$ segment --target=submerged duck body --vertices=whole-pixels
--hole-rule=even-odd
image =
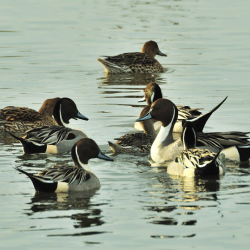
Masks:
[[[31,174],[19,168],[17,168],[18,171],[27,175],[31,180],[34,186],[36,191],[41,192],[75,192],[79,191],[82,192],[101,188],[100,187],[100,182],[98,178],[90,169],[88,165],[89,159],[94,158],[99,158],[104,160],[113,161],[113,159],[107,156],[102,153],[97,145],[93,140],[88,138],[85,138],[80,140],[72,147],[71,151],[72,159],[74,163],[74,166],[53,166],[37,174]]]
[[[176,105],[176,106],[178,110],[178,118],[174,126],[173,132],[181,133],[182,131],[182,121],[188,119],[192,119],[202,114],[201,113],[198,108],[194,109],[193,109],[188,106],[182,105]],[[144,107],[144,113],[147,111],[148,112],[152,104],[153,103],[157,100],[163,97],[161,89],[159,85],[154,82],[148,83],[144,90],[144,97],[138,102],[142,102],[146,101],[148,106]],[[158,132],[161,126],[161,122],[156,120],[153,120],[154,124],[154,129]],[[142,130],[141,124],[139,122],[135,122],[134,127],[137,130]],[[139,117],[139,118],[142,117],[142,112]]]
[[[20,141],[23,145],[24,153],[61,153],[65,152],[70,151],[73,145],[79,140],[88,136],[85,133],[79,130],[73,129],[66,127],[69,123],[69,119],[78,119],[88,120],[88,118],[82,115],[78,110],[74,101],[68,98],[63,98],[58,100],[55,106],[53,111],[53,115],[55,119],[59,125],[47,126],[30,130],[26,132],[26,134],[24,138],[19,137],[10,133],[13,137]]]
[[[143,46],[141,52],[124,53],[116,56],[109,56],[104,59],[97,59],[104,67],[106,73],[160,73],[165,71],[162,66],[155,58],[156,55],[167,56],[167,55],[161,52],[156,42],[152,41],[147,41]]]
[[[0,126],[4,131],[13,132],[23,133],[30,129],[36,128],[44,126],[58,125],[56,121],[52,116],[54,107],[57,101],[62,98],[53,98],[45,100],[39,111],[34,110],[26,107],[20,107],[10,106],[0,109]]]

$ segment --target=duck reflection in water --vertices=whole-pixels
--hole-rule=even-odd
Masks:
[[[220,188],[220,178],[223,177],[216,176],[203,178],[194,176],[192,177],[183,177],[170,175],[166,174],[166,167],[154,167],[151,169],[156,172],[157,176],[152,187],[155,191],[149,193],[154,196],[154,200],[159,200],[152,205],[145,208],[150,212],[150,216],[146,219],[153,224],[163,226],[173,226],[177,225],[188,226],[194,226],[198,223],[197,216],[198,211],[211,206],[217,210],[219,204],[217,194]],[[162,235],[155,234],[150,237],[157,238],[171,238],[188,237],[190,236],[181,234],[179,230],[172,229],[171,235],[166,234]],[[196,235],[196,228],[193,228],[193,231],[190,237],[195,237]]]
[[[62,215],[62,212],[57,216],[53,217],[55,220],[61,217],[65,218],[69,218],[77,222],[73,223],[74,228],[86,228],[101,225],[105,223],[102,219],[101,221],[102,216],[101,214],[102,210],[98,208],[95,208],[95,205],[91,203],[91,199],[96,193],[95,189],[84,193],[50,193],[36,192],[34,196],[29,204],[31,205],[30,212],[26,213],[28,216],[32,216],[36,213],[40,213],[56,211],[60,211],[77,210],[77,211],[82,210],[82,213],[73,213],[73,212],[69,215]],[[49,215],[50,219],[53,218]]]
[[[155,81],[164,83],[166,80],[162,78],[160,74],[150,74],[146,73],[147,74],[106,74],[105,76],[98,78],[97,79],[98,85],[104,86],[121,85],[126,85],[141,86],[145,87],[145,83]],[[140,86],[140,90],[142,89]],[[141,98],[141,96],[138,97]]]

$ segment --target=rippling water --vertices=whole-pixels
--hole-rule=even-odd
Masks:
[[[0,80],[0,108],[10,105],[31,107],[38,110],[44,100],[53,97],[70,97],[75,101],[80,111],[90,119],[87,123],[80,120],[72,122],[73,126],[80,128],[96,141],[104,151],[108,153],[107,141],[133,130],[133,124],[143,107],[136,102],[143,96],[142,90],[147,83],[154,80],[160,85],[165,96],[177,104],[183,104],[209,111],[226,96],[230,97],[211,118],[206,127],[207,131],[249,131],[250,78],[249,67],[250,52],[249,11],[250,3],[246,1],[206,1],[202,0],[172,1],[163,0],[147,1],[46,1],[27,0],[23,1],[6,1],[1,4],[0,13]],[[222,249],[249,248],[249,233],[250,185],[249,165],[229,165],[225,175],[220,179],[179,178],[167,175],[165,168],[152,168],[145,157],[118,155],[113,163],[93,159],[90,165],[101,181],[102,188],[94,193],[80,194],[36,194],[31,182],[23,175],[18,173],[13,167],[21,166],[31,171],[39,170],[57,163],[71,162],[71,155],[41,155],[23,156],[20,144],[14,142],[5,134],[0,134],[1,192],[0,190],[0,249],[57,249],[86,247],[98,249],[211,249]],[[157,58],[166,69],[166,73],[150,75],[105,75],[102,65],[95,59],[101,55],[115,55],[122,52],[139,51],[144,42],[152,39],[157,41],[162,52],[168,54],[168,58],[162,57]]]

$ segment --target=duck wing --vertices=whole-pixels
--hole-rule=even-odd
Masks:
[[[245,144],[249,143],[249,135],[248,137],[249,132],[243,132],[233,131],[231,132],[217,132],[205,133],[199,132],[198,134],[197,132],[198,136],[197,146],[208,146],[214,148],[220,149],[227,148],[233,146],[245,145]]]
[[[145,65],[149,66],[154,64],[156,60],[148,55],[144,53],[138,52],[133,52],[131,53],[126,53],[120,54],[116,56],[110,56],[105,58],[105,61],[107,61],[111,63],[113,63],[122,67],[124,66],[133,67],[131,66]]]
[[[56,145],[62,141],[65,140],[71,140],[75,138],[76,137],[73,131],[73,129],[62,126],[58,126],[54,125],[55,126],[43,126],[45,127],[30,130],[27,132],[26,139],[28,139],[32,141],[38,142],[42,144]]]
[[[74,166],[51,166],[53,167],[47,169],[43,171],[38,174],[40,176],[44,176],[45,178],[49,178],[54,181],[57,182],[66,182],[70,185],[72,183],[76,180],[78,180],[77,186],[78,185],[81,183],[90,179],[90,175],[86,170],[82,168],[78,168]]]

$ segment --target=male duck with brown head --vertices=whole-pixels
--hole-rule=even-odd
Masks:
[[[153,103],[157,100],[163,97],[162,92],[160,87],[157,83],[153,82],[152,82],[148,84],[147,85],[144,90],[144,97],[138,102],[142,102],[146,101],[148,106],[144,107],[143,112],[148,112],[152,104]],[[176,106],[178,110],[178,117],[177,121],[174,126],[173,132],[181,133],[182,131],[182,121],[187,119],[191,119],[201,115],[201,113],[198,108],[194,109],[193,109],[188,106],[180,105],[176,105]],[[160,121],[157,121],[152,119],[152,121],[154,125],[154,129],[158,132],[160,128],[161,124]],[[135,122],[134,127],[137,130],[142,130],[141,123],[137,122]],[[141,113],[139,118],[142,116]]]
[[[141,52],[124,53],[116,56],[108,56],[104,59],[97,59],[104,67],[106,73],[160,73],[165,71],[162,66],[155,58],[156,55],[167,56],[166,54],[162,53],[159,49],[158,44],[154,41],[147,41],[143,46]]]
[[[113,161],[113,159],[103,154],[96,143],[91,139],[85,138],[80,140],[72,147],[71,152],[72,158],[74,162],[74,166],[53,166],[37,174],[31,174],[19,168],[15,168],[20,172],[26,174],[32,181],[36,191],[41,192],[85,192],[91,190],[100,189],[100,182],[96,175],[91,171],[88,165],[89,159],[93,158],[97,158],[109,161]]]
[[[24,149],[24,153],[63,153],[71,150],[72,147],[79,139],[87,137],[87,136],[83,131],[66,127],[69,123],[70,119],[77,119],[88,120],[88,118],[81,114],[78,110],[76,105],[72,99],[68,98],[60,98],[57,102],[55,106],[53,111],[53,115],[58,125],[46,126],[39,128],[28,130],[24,138],[19,137],[8,132],[11,135],[22,143]]]
[[[57,101],[62,98],[54,98],[45,100],[38,112],[35,110],[25,107],[20,107],[10,106],[0,109],[0,128],[6,131],[10,132],[14,132],[23,133],[30,129],[36,128],[44,126],[58,125],[55,119],[52,117],[54,108]]]
[[[142,117],[136,121],[141,121],[153,118],[154,119],[161,121],[161,128],[155,140],[154,141],[150,151],[152,160],[157,163],[161,163],[173,160],[184,149],[180,138],[175,140],[174,141],[173,134],[173,128],[178,116],[178,110],[174,103],[167,99],[159,99],[153,103],[149,112],[143,117]],[[203,129],[207,120],[211,115],[214,111],[218,109],[226,99],[226,98],[213,109],[207,113],[202,115],[198,118],[191,120],[196,131],[199,131],[198,135],[197,146],[204,146],[213,149],[213,151],[218,151],[224,148],[237,145],[243,145],[247,143],[249,138],[245,132],[230,132],[222,133],[224,132],[203,133],[201,132]]]

